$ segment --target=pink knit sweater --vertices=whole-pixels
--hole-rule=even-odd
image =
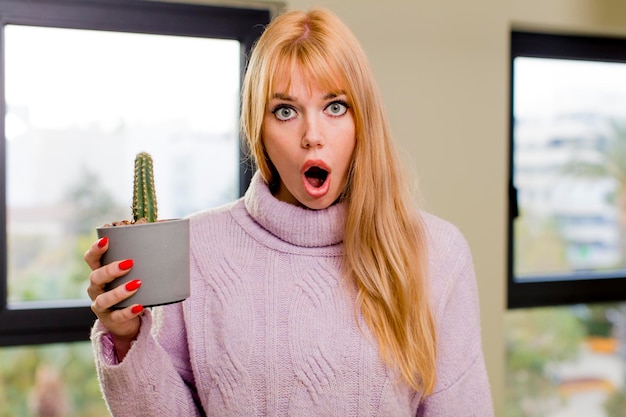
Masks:
[[[191,297],[182,303],[146,310],[142,318],[140,334],[122,363],[115,362],[111,341],[106,329],[98,322],[92,328],[92,339],[100,383],[112,415],[118,417],[243,416],[356,416],[490,417],[494,415],[481,346],[477,292],[471,255],[465,240],[455,227],[431,215],[425,215],[430,247],[431,290],[439,337],[437,385],[434,394],[425,398],[402,383],[380,360],[376,343],[359,316],[356,323],[354,310],[355,290],[340,279],[345,211],[341,204],[317,212],[277,201],[257,174],[244,198],[227,206],[191,216]]]

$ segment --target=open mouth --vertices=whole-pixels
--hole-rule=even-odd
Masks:
[[[306,170],[304,174],[307,181],[312,187],[316,188],[320,188],[324,184],[328,177],[328,171],[322,168],[315,166],[313,166]]]

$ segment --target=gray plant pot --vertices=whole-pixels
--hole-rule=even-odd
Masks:
[[[114,306],[114,308],[122,308],[135,304],[139,304],[148,307],[179,302],[189,297],[190,291],[189,226],[189,219],[175,219],[152,223],[131,225],[100,227],[96,229],[99,239],[106,236],[109,240],[109,247],[102,258],[102,264],[128,259],[132,259],[135,263],[129,273],[115,280],[106,286],[107,290],[117,287],[135,279],[141,279],[142,285],[136,294]]]

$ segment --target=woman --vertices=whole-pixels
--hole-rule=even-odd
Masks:
[[[175,416],[492,416],[493,411],[480,340],[477,293],[471,256],[465,240],[454,226],[431,215],[419,212],[410,198],[404,174],[394,150],[382,102],[364,52],[350,30],[332,13],[319,9],[306,12],[290,12],[279,16],[268,26],[255,47],[244,79],[242,99],[242,127],[258,169],[245,196],[232,204],[191,216],[191,297],[182,303],[145,310],[138,305],[112,311],[109,307],[141,290],[138,280],[105,293],[104,285],[132,268],[132,259],[101,266],[100,258],[110,243],[105,239],[94,243],[84,256],[92,271],[88,290],[97,319],[92,332],[97,369],[108,406],[114,416],[160,415]]]

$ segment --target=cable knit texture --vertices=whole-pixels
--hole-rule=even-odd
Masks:
[[[476,285],[472,260],[466,241],[454,226],[431,215],[424,214],[429,236],[430,284],[439,335],[438,378],[435,393],[425,398],[398,380],[397,375],[382,363],[375,340],[354,308],[356,293],[354,286],[341,278],[345,209],[340,203],[318,212],[275,200],[257,173],[245,197],[226,206],[191,216],[191,297],[184,302],[147,310],[142,316],[140,334],[122,363],[115,362],[109,333],[97,320],[91,332],[100,385],[113,417],[164,416],[275,416],[434,417],[493,416],[491,397],[482,354]],[[143,285],[150,285],[148,276]]]

